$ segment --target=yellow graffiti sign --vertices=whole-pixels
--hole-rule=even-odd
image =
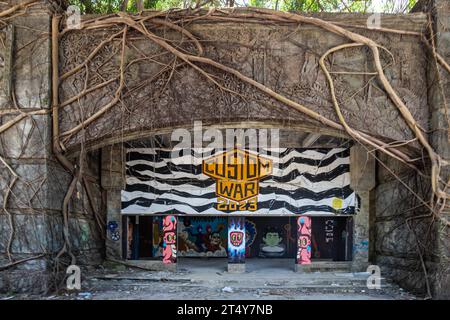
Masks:
[[[239,149],[233,149],[233,150],[219,154],[203,161],[202,166],[202,172],[206,175],[216,179],[216,196],[233,201],[238,202],[246,201],[259,195],[259,180],[271,174],[272,172],[272,161],[268,159],[247,151]],[[219,206],[218,209],[224,208],[223,206]]]
[[[335,198],[337,197],[333,198],[332,203],[332,207],[337,210],[338,210],[343,208],[343,199],[339,198]]]

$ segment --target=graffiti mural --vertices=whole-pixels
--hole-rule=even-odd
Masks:
[[[206,216],[239,212],[244,215],[263,215],[267,214],[282,215],[300,215],[306,212],[317,215],[342,214],[355,214],[359,205],[356,193],[350,188],[350,148],[321,149],[283,148],[276,150],[265,150],[260,154],[240,149],[224,150],[205,148],[195,148],[177,155],[162,148],[129,148],[126,153],[126,187],[121,193],[122,214],[162,215],[169,214]],[[275,156],[280,151],[280,157]]]
[[[245,217],[229,217],[228,228],[228,263],[244,263],[246,250],[245,245]]]
[[[120,240],[120,235],[118,225],[119,224],[115,221],[109,221],[107,225],[107,229],[110,236],[111,240],[116,241]]]
[[[176,257],[177,253],[176,244],[176,232],[177,220],[176,216],[168,215],[163,218],[163,263],[168,264],[172,263],[176,263]]]
[[[227,228],[226,230],[227,221],[227,217],[201,217],[203,218],[179,217],[178,232],[179,237],[178,248],[178,256],[195,257],[227,257]]]
[[[311,217],[301,217],[297,218],[298,236],[297,261],[296,259],[297,264],[311,264]]]

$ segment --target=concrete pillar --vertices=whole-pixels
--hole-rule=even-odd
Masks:
[[[51,117],[50,112],[51,72],[50,48],[51,22],[48,9],[43,3],[30,7],[28,16],[19,15],[12,19],[4,21],[9,25],[0,31],[2,40],[0,47],[0,56],[2,60],[0,67],[0,125],[4,125],[18,117],[21,112],[27,113],[31,112],[38,113],[22,119],[13,126],[0,134],[0,155],[4,161],[0,162],[0,266],[8,265],[10,261],[6,255],[9,240],[11,235],[10,218],[15,227],[9,252],[13,261],[30,258],[30,260],[0,272],[0,291],[22,291],[39,293],[47,289],[52,278],[50,257],[62,247],[61,226],[61,214],[62,202],[70,177],[61,167],[52,155],[51,144]],[[13,185],[14,174],[7,168],[10,167],[19,177]],[[12,191],[7,195],[10,186]],[[6,210],[2,209],[5,202]]]
[[[297,224],[297,252],[295,262],[295,271],[305,271],[306,267],[307,269],[311,263],[312,243],[311,237],[312,233],[312,222],[311,217],[305,216],[301,216],[296,218]]]
[[[373,207],[372,203],[373,191],[376,185],[375,173],[376,163],[374,158],[369,154],[364,146],[360,145],[356,145],[351,148],[350,157],[350,164],[351,188],[356,192],[360,199],[360,209],[354,217],[353,234],[353,252],[352,271],[365,271],[369,262],[369,250],[371,245],[369,241],[371,232],[371,227],[370,222],[373,215]]]
[[[123,237],[126,233],[122,229],[121,204],[121,190],[123,189],[124,181],[124,152],[121,144],[109,146],[102,148],[101,161],[101,185],[106,194],[106,207],[107,229],[107,233],[105,242],[106,246],[106,258],[119,259],[123,259],[122,254],[122,241]]]
[[[177,217],[174,215],[168,215],[163,217],[163,263],[166,265],[172,265],[177,263]]]
[[[228,272],[233,273],[241,273],[245,272],[245,221],[245,217],[229,217],[228,220]]]

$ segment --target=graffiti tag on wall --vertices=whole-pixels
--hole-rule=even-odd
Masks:
[[[107,229],[110,236],[110,239],[114,241],[118,241],[120,239],[120,235],[118,227],[118,223],[115,221],[109,221],[107,225]]]

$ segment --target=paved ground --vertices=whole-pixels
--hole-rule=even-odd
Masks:
[[[383,279],[381,290],[367,289],[367,281],[368,273],[328,272],[298,273],[293,272],[293,267],[283,259],[248,260],[245,274],[231,274],[226,271],[226,259],[218,259],[203,260],[195,259],[180,259],[177,273],[165,272],[155,272],[126,268],[122,270],[110,270],[98,269],[88,274],[83,276],[82,291],[75,293],[67,293],[57,296],[37,297],[24,294],[11,296],[3,295],[0,299],[83,299],[122,299],[131,300],[154,299],[176,299],[180,300],[189,299],[201,300],[216,299],[242,299],[257,300],[266,299],[309,300],[313,299],[328,300],[345,300],[414,299],[416,298]]]

